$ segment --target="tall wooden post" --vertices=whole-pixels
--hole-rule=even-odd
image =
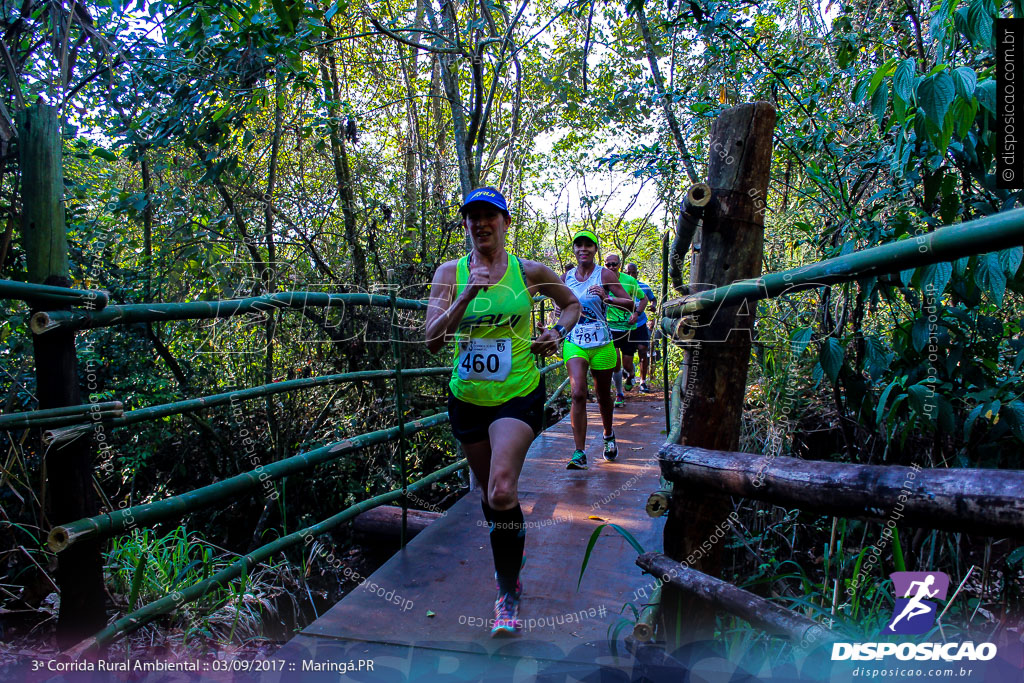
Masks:
[[[763,251],[763,227],[776,112],[768,102],[747,103],[724,111],[711,128],[708,179],[713,198],[704,213],[699,252],[694,248],[698,290],[726,285],[736,280],[760,277]],[[691,349],[683,403],[681,443],[716,450],[737,452],[756,306],[747,301],[700,316],[695,343]],[[728,530],[729,498],[710,494],[703,488],[676,484],[664,534],[665,554],[713,576],[720,577],[723,541],[714,535],[721,524]],[[708,639],[713,636],[714,614],[703,601],[685,597],[667,583],[663,588],[668,643]],[[711,548],[700,547],[710,540]]]
[[[40,103],[19,114],[19,165],[21,170],[23,207],[22,231],[30,282],[70,287],[65,221],[64,188],[60,124],[56,110]],[[58,644],[61,648],[71,645],[103,628],[106,624],[100,545],[93,542],[75,545],[59,554],[56,577],[61,599],[57,625]],[[81,438],[64,445],[53,445],[44,455],[46,479],[46,511],[51,526],[97,514],[98,507],[94,490],[91,439]],[[45,409],[81,404],[74,332],[56,330],[33,338],[39,409]]]

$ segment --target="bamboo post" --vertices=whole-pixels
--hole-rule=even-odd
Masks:
[[[57,110],[38,102],[19,114],[19,164],[22,178],[23,218],[21,227],[27,259],[28,278],[32,283],[70,288],[65,218],[61,128]],[[57,623],[57,642],[60,647],[67,646],[106,624],[101,549],[97,542],[81,544],[59,560],[56,575],[61,600]],[[90,440],[79,439],[47,452],[45,462],[47,495],[45,503],[50,523],[61,523],[96,514],[98,506],[92,483],[92,452]],[[39,407],[43,410],[81,405],[74,331],[61,331],[44,336],[33,336],[33,345]]]
[[[740,279],[760,276],[763,253],[763,214],[768,184],[776,111],[768,102],[747,103],[724,111],[713,124],[710,137],[708,180],[712,198],[704,210],[698,246],[694,244],[695,285],[719,287]],[[710,311],[701,316],[692,341],[681,406],[679,443],[723,451],[737,451],[756,307],[743,300],[734,306]],[[716,530],[731,512],[729,497],[686,482],[675,484],[664,533],[664,552],[675,561],[686,561]],[[669,643],[711,639],[714,631],[714,610],[707,603],[666,584],[663,597]],[[722,544],[714,544],[710,552],[699,554],[693,568],[711,576],[721,575]],[[681,632],[681,623],[687,623],[687,632]]]
[[[653,640],[656,632],[656,625],[658,620],[660,609],[662,586],[658,585],[653,591],[649,602],[642,607],[633,629],[633,638],[638,642],[645,643]]]
[[[668,381],[669,372],[668,367],[668,338],[662,330],[662,359],[664,402],[664,409],[666,425],[666,434],[671,433],[670,402],[670,389]],[[669,273],[669,233],[664,233],[662,240],[662,281],[660,307],[664,307],[667,297]],[[658,328],[660,328],[661,315],[660,311],[656,311]]]
[[[388,269],[387,274],[391,308],[390,335],[395,367],[395,379],[394,386],[395,408],[398,420],[398,451],[401,487],[403,492],[401,500],[402,518],[400,538],[400,548],[404,548],[407,542],[408,520],[407,479],[406,446],[406,438],[404,420],[404,385],[402,376],[403,360],[403,352],[396,300],[398,286],[395,280],[394,270]]]

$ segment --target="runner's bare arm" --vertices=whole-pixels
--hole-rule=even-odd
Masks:
[[[611,270],[607,268],[602,268],[602,285],[610,291],[612,296],[605,298],[606,303],[630,312],[634,311],[634,301],[622,286],[616,274]]]
[[[539,294],[549,297],[560,310],[557,324],[565,328],[565,334],[568,334],[578,321],[582,310],[578,299],[556,273],[543,264],[535,261],[521,260],[527,278],[528,290],[531,295]],[[532,352],[546,355],[558,351],[563,337],[553,328],[547,330],[536,339],[531,347]]]
[[[426,317],[426,344],[429,351],[435,353],[441,349],[458,327],[470,302],[481,289],[476,280],[481,279],[474,273],[470,272],[470,281],[459,296],[453,301],[456,284],[457,261],[449,261],[441,266],[435,273],[431,286]]]

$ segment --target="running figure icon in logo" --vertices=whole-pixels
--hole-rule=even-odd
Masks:
[[[893,581],[896,599],[893,613],[894,617],[882,633],[911,634],[922,634],[934,626],[937,603],[926,598],[946,599],[950,579],[944,572],[896,572],[890,575]]]

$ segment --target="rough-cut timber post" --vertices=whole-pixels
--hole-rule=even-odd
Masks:
[[[776,114],[769,102],[747,103],[724,111],[711,127],[708,180],[713,195],[703,214],[699,254],[695,254],[699,282],[692,282],[691,291],[721,286],[738,279],[758,277],[761,273],[763,246],[763,222]],[[755,308],[743,302],[702,316],[691,350],[682,404],[680,443],[723,451],[737,451]],[[727,497],[685,482],[675,485],[664,534],[665,554],[711,576],[720,576],[722,543],[717,543],[693,562],[693,556],[726,520],[731,508]],[[663,596],[663,611],[669,644],[713,637],[714,611],[707,604],[666,584]],[[676,609],[684,619],[676,619]]]
[[[19,163],[22,176],[23,217],[22,231],[30,282],[70,288],[65,220],[61,133],[57,111],[40,103],[19,114]],[[87,541],[59,558],[56,577],[61,599],[57,628],[58,646],[69,646],[106,625],[100,546]],[[62,446],[48,449],[45,458],[47,481],[46,505],[49,523],[56,524],[94,515],[98,508],[92,484],[91,440],[83,438]],[[74,332],[60,331],[46,336],[34,336],[33,341],[39,409],[47,409],[81,405]]]

